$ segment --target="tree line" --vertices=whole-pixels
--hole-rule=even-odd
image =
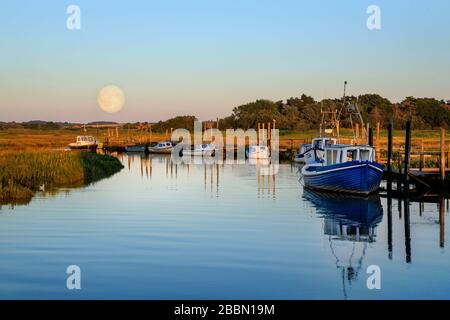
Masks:
[[[330,111],[340,109],[343,103],[343,99],[325,99],[317,102],[313,97],[303,94],[299,97],[292,97],[284,101],[274,101],[262,99],[235,107],[230,115],[220,120],[220,129],[235,128],[256,128],[258,123],[267,123],[275,120],[278,128],[283,130],[301,130],[318,129],[321,121],[321,110]],[[348,96],[347,100],[357,104],[362,114],[364,121],[374,126],[379,122],[382,126],[386,127],[391,118],[395,129],[403,129],[407,120],[412,120],[413,128],[418,129],[433,129],[439,127],[449,128],[450,122],[450,101],[442,101],[432,98],[422,98],[408,97],[399,103],[393,103],[387,99],[377,94],[366,94],[358,96]],[[192,115],[185,115],[154,123],[143,122],[123,124],[123,127],[133,129],[151,128],[155,132],[164,132],[171,129],[184,128],[192,131],[196,117]],[[58,123],[38,121],[23,123],[0,123],[0,129],[21,127],[30,129],[53,130],[67,126],[69,123]],[[347,128],[348,124],[344,119],[340,125]]]

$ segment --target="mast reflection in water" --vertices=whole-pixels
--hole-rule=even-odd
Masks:
[[[376,242],[376,229],[379,223],[382,221],[383,211],[379,195],[375,194],[368,197],[358,197],[356,196],[317,192],[305,189],[303,194],[304,198],[311,202],[316,209],[316,213],[324,219],[324,235],[328,236],[329,246],[332,253],[336,260],[336,266],[340,272],[342,279],[343,294],[346,299],[348,288],[357,277],[361,270],[363,260],[365,256],[368,243]]]

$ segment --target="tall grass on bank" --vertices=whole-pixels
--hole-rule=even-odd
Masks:
[[[30,201],[35,192],[43,188],[47,190],[60,187],[81,186],[108,177],[121,170],[123,167],[119,160],[111,156],[93,153],[77,152],[51,151],[39,151],[24,151],[16,152],[8,151],[0,153],[0,204],[13,203],[26,203]]]

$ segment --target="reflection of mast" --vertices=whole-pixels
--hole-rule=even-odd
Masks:
[[[204,189],[206,193],[207,179],[207,169],[205,164],[204,169]]]
[[[212,194],[213,190],[213,170],[214,166],[212,165],[210,165],[210,191]]]
[[[218,198],[219,188],[219,165],[217,162],[216,167],[216,195]]]
[[[152,160],[153,160],[151,156],[150,159],[150,179],[152,177],[153,165]]]
[[[324,218],[323,229],[324,234],[328,236],[330,249],[332,254],[336,260],[336,266],[339,271],[342,278],[342,286],[344,298],[348,298],[348,289],[357,278],[362,268],[363,261],[365,257],[368,244],[376,241],[376,228],[381,221],[383,212],[379,195],[373,195],[367,198],[361,198],[356,196],[321,193],[305,189],[303,195],[307,199],[315,205],[317,214],[320,214]]]

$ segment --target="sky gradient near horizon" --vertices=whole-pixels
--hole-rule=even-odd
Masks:
[[[278,101],[305,93],[320,99],[326,97],[341,97],[344,79],[349,81],[349,94],[378,93],[394,101],[400,101],[406,96],[450,98],[450,0],[370,0],[322,0],[316,1],[296,0],[189,0],[129,1],[83,0],[61,1],[4,0],[0,8],[0,121],[46,120],[83,122],[101,120],[120,121],[156,121],[178,115],[194,115],[203,120],[230,115],[233,107],[262,98]],[[111,83],[123,88],[126,98],[124,109],[116,114],[106,114],[97,105],[97,95],[101,88]],[[66,27],[66,9],[71,3],[81,7],[81,30],[69,31]],[[382,30],[372,32],[366,28],[367,7],[374,4],[381,8]]]

